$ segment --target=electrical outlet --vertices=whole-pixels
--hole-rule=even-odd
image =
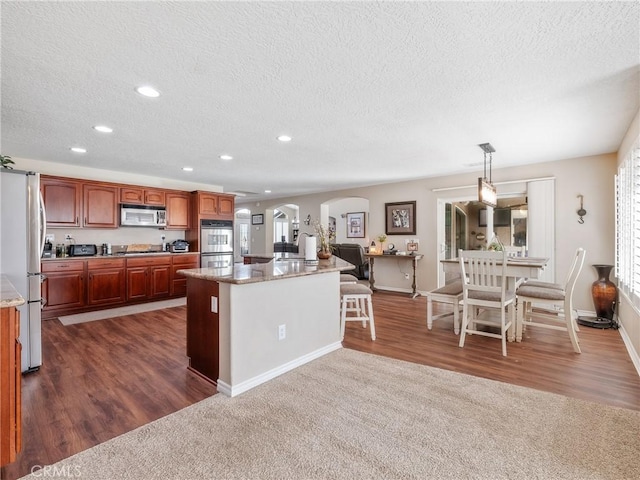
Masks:
[[[408,273],[404,273],[404,276],[407,281],[409,279],[409,275]]]
[[[65,234],[65,240],[72,240],[72,235],[70,234]]]
[[[286,337],[286,326],[284,323],[283,325],[279,325],[278,330],[278,339],[281,340],[285,339]]]
[[[45,242],[48,243],[54,243],[55,239],[55,235],[53,234],[46,234],[45,238]]]

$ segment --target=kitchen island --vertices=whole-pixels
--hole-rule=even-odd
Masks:
[[[276,259],[266,263],[243,265],[217,269],[205,268],[180,270],[176,273],[187,276],[187,355],[189,359],[189,369],[217,385],[218,391],[229,396],[235,396],[275,377],[341,347],[339,306],[340,302],[339,272],[354,268],[351,264],[335,256],[327,260],[320,260],[318,265],[309,266],[300,258]]]

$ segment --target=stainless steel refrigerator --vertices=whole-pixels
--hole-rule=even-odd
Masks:
[[[0,212],[0,273],[6,276],[27,302],[18,308],[20,312],[20,341],[22,345],[22,372],[36,371],[42,364],[41,315],[42,304],[40,259],[43,251],[46,231],[46,221],[43,202],[40,193],[40,175],[36,173],[0,168],[0,193],[1,197]]]

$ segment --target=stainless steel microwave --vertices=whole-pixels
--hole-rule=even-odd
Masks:
[[[159,227],[166,227],[166,211],[165,207],[151,206],[121,204],[120,226],[125,226]]]

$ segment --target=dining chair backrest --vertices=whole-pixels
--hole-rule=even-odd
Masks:
[[[524,257],[526,253],[526,247],[522,246],[503,246],[503,249],[506,253],[508,257]]]
[[[573,310],[572,305],[572,296],[575,285],[578,277],[583,267],[584,262],[585,258],[586,252],[583,248],[578,248],[576,251],[574,260],[565,288],[565,297],[568,301],[568,309],[570,313]],[[570,314],[566,313],[568,315]]]
[[[506,252],[498,251],[459,250],[459,258],[464,286],[465,291],[470,289],[479,291],[490,292],[500,292],[503,299],[506,286]]]

